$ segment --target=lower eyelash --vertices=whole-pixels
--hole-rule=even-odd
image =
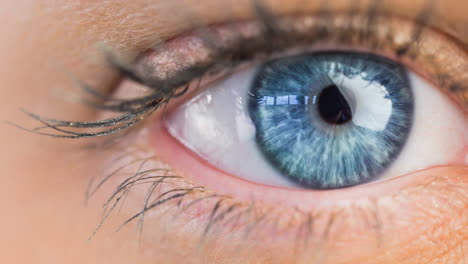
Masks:
[[[281,235],[293,243],[298,251],[305,249],[309,246],[329,243],[337,231],[342,232],[348,219],[361,224],[361,228],[374,230],[376,245],[381,244],[379,205],[378,201],[369,200],[364,203],[351,205],[330,210],[302,211],[298,209],[270,206],[254,200],[244,202],[240,202],[229,196],[221,195],[189,182],[185,179],[172,173],[171,169],[153,168],[149,164],[155,157],[151,155],[142,158],[133,157],[114,170],[98,182],[92,182],[89,186],[86,197],[88,201],[105,185],[115,178],[124,176],[104,203],[102,217],[94,232],[90,235],[90,240],[96,235],[107,221],[125,201],[127,197],[131,192],[136,190],[143,195],[141,207],[114,229],[118,231],[132,223],[137,223],[140,239],[143,235],[143,227],[146,214],[152,210],[160,210],[166,212],[162,217],[173,217],[172,222],[182,218],[188,218],[180,222],[199,221],[205,226],[199,231],[199,244],[203,245],[206,240],[229,236],[240,236],[244,239],[251,238],[269,240],[273,234]],[[125,154],[120,157],[127,159],[133,154]],[[284,213],[286,209],[291,213]]]
[[[197,246],[201,249],[210,250],[209,243],[214,240],[223,239],[247,241],[260,241],[272,246],[277,242],[282,242],[293,249],[296,256],[306,256],[322,254],[328,254],[325,247],[339,242],[341,235],[356,232],[355,230],[365,230],[367,240],[372,239],[375,248],[382,248],[386,245],[388,237],[384,235],[384,230],[391,229],[399,210],[405,210],[407,204],[414,200],[413,194],[423,190],[432,196],[432,188],[445,188],[437,185],[443,182],[444,186],[451,183],[445,183],[446,179],[437,180],[429,179],[424,183],[389,196],[374,198],[365,198],[325,208],[317,208],[305,211],[295,208],[287,208],[275,205],[270,205],[254,200],[240,201],[232,197],[219,194],[203,187],[195,185],[163,165],[155,165],[151,163],[156,157],[150,152],[143,151],[131,141],[130,145],[115,146],[107,150],[115,156],[116,150],[124,149],[124,153],[109,162],[116,168],[100,180],[90,184],[87,199],[91,199],[108,190],[110,186],[115,186],[104,203],[102,217],[94,232],[90,231],[90,239],[100,234],[101,228],[117,231],[135,226],[141,241],[145,241],[142,236],[150,235],[155,226],[145,227],[145,222],[154,220],[172,224],[163,228],[160,235],[163,240],[166,232],[178,231],[188,226]],[[110,219],[118,215],[124,214],[124,219],[113,225]],[[120,210],[128,197],[132,201],[124,210]],[[452,183],[457,186],[459,193],[463,193],[463,186]],[[235,251],[249,250],[241,246]],[[446,188],[447,192],[453,192],[454,188]],[[133,200],[132,192],[138,198]],[[193,222],[198,228],[193,230]]]

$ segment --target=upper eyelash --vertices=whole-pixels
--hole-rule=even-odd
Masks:
[[[204,40],[212,47],[216,54],[209,63],[193,65],[178,72],[170,78],[162,79],[156,79],[149,76],[140,76],[130,64],[121,62],[112,52],[105,52],[109,63],[126,78],[145,85],[150,90],[150,94],[141,98],[118,100],[106,95],[101,94],[96,90],[83,83],[78,84],[82,91],[98,99],[104,99],[103,104],[83,99],[84,103],[99,110],[120,113],[117,117],[90,122],[56,120],[25,111],[23,112],[43,125],[31,129],[25,128],[13,123],[10,124],[27,131],[51,137],[77,139],[99,137],[114,134],[131,128],[174,98],[184,94],[194,80],[201,79],[207,74],[214,74],[228,67],[234,67],[240,64],[253,59],[259,55],[254,52],[263,51],[264,55],[268,55],[274,52],[276,48],[281,48],[279,44],[271,45],[271,43],[278,43],[285,45],[286,39],[280,34],[281,30],[279,26],[275,21],[276,17],[263,5],[257,0],[252,0],[258,22],[263,30],[262,35],[264,39],[264,43],[252,43],[258,48],[245,48],[245,39],[240,39],[237,44],[227,49],[220,49],[210,37],[206,27],[198,28],[204,35]],[[409,54],[411,45],[418,42],[421,33],[427,25],[432,13],[432,1],[426,1],[426,5],[421,10],[415,19],[416,24],[411,40],[399,48],[396,52],[399,57]],[[380,15],[384,13],[380,1],[376,0],[370,6],[366,14],[367,24],[362,37],[368,38],[373,29],[373,22]],[[323,26],[317,29],[318,38],[322,35],[334,34],[327,29],[331,16],[325,7],[317,13],[323,18]],[[78,132],[73,130],[78,128],[97,129],[102,129],[96,132]],[[358,12],[352,8],[349,13],[352,19]],[[41,132],[45,129],[51,129],[56,132]],[[350,37],[343,34],[338,37]],[[270,46],[264,45],[269,42]]]

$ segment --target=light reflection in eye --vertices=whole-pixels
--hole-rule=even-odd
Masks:
[[[350,110],[354,117],[352,120],[355,125],[377,131],[384,130],[390,118],[392,111],[392,103],[388,96],[388,91],[381,84],[374,82],[370,84],[365,80],[358,76],[351,79],[344,77],[334,81],[339,84],[340,92],[345,95],[347,103],[350,104]],[[316,95],[312,96],[296,95],[286,95],[270,96],[266,95],[256,99],[259,105],[277,106],[284,105],[306,105],[305,109],[310,104],[316,105],[320,96]],[[329,103],[333,103],[334,98],[332,97]],[[355,101],[359,98],[359,104]],[[312,98],[311,102],[308,98]]]
[[[309,104],[309,96],[288,95],[283,95],[285,96],[264,96],[261,98],[259,103],[266,105],[305,105]],[[315,104],[317,96],[313,96],[313,102],[311,103]]]

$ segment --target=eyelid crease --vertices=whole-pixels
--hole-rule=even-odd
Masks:
[[[210,36],[209,40],[195,31],[166,42],[164,48],[156,50],[150,49],[141,56],[130,68],[132,75],[137,75],[143,84],[153,89],[175,89],[205,75],[214,75],[227,68],[232,68],[252,60],[261,60],[280,54],[289,48],[298,48],[311,49],[315,47],[341,49],[345,48],[371,50],[415,67],[446,93],[450,95],[463,107],[468,107],[468,75],[463,69],[468,68],[468,54],[456,43],[441,33],[421,25],[397,17],[387,16],[372,19],[372,23],[366,17],[352,16],[345,14],[324,18],[319,15],[288,16],[277,18],[276,29],[265,33],[258,21],[245,21],[209,26],[205,31],[209,30]],[[434,52],[442,49],[447,52]],[[219,42],[212,43],[213,38]]]

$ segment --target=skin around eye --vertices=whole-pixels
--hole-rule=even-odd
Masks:
[[[37,136],[4,124],[0,130],[0,202],[2,210],[0,221],[0,263],[109,263],[116,264],[139,263],[245,263],[422,264],[458,264],[466,262],[467,212],[467,167],[455,165],[431,168],[373,184],[373,188],[360,186],[347,190],[313,192],[255,185],[232,177],[219,177],[216,182],[203,182],[204,176],[195,172],[201,162],[168,134],[163,125],[163,109],[158,109],[132,129],[115,136],[85,140],[67,140]],[[122,76],[107,64],[101,48],[103,43],[116,48],[125,55],[139,54],[155,43],[181,35],[199,21],[211,24],[252,17],[251,0],[201,0],[169,1],[165,0],[51,1],[26,0],[22,1],[0,1],[0,91],[0,119],[32,128],[39,124],[24,115],[20,108],[61,120],[81,121],[99,120],[108,114],[89,107],[63,100],[63,89],[74,94],[77,88],[74,80],[79,79],[105,95],[132,95],[124,90],[127,82],[115,82]],[[467,43],[466,10],[468,2],[459,0],[434,1],[436,13],[429,23],[450,37],[435,38],[420,47],[427,54],[437,51],[433,59],[435,83],[452,75],[461,78],[466,71],[458,63],[465,60],[457,43]],[[374,1],[332,1],[274,0],[268,1],[275,13],[316,12],[326,1],[330,15],[336,11],[348,11],[350,4],[366,12]],[[411,20],[416,19],[424,1],[381,1],[382,6]],[[123,187],[118,203],[109,200],[119,187]],[[424,131],[428,142],[441,136]],[[426,63],[429,56],[420,56],[415,66]],[[174,106],[182,104],[189,96],[173,100]],[[180,150],[177,159],[171,152],[177,144]],[[124,225],[127,220],[146,209],[145,213]],[[136,184],[131,180],[134,175],[142,176]],[[459,94],[453,100],[458,103],[465,98]],[[160,179],[165,179],[164,184],[153,187]],[[294,207],[300,195],[301,208]],[[240,191],[228,196],[227,189]],[[264,204],[261,199],[278,202]],[[107,216],[109,207],[116,209]],[[448,92],[450,86],[439,86]],[[256,192],[263,197],[252,197]],[[175,62],[170,56],[166,62]],[[405,27],[396,27],[403,32]]]
[[[252,20],[210,26],[204,29],[209,32],[210,38],[206,39],[206,34],[196,31],[181,35],[164,44],[162,48],[151,48],[138,58],[130,70],[132,75],[136,76],[147,85],[157,89],[164,80],[170,83],[186,84],[200,76],[192,73],[204,73],[208,75],[224,69],[226,64],[234,66],[258,59],[256,55],[260,54],[260,59],[270,56],[280,56],[289,51],[302,50],[349,50],[350,48],[364,52],[372,51],[379,54],[410,66],[422,76],[429,80],[464,107],[466,103],[464,84],[467,78],[465,73],[458,73],[458,69],[465,69],[468,58],[463,46],[453,42],[447,36],[427,27],[418,34],[420,30],[418,24],[395,16],[389,16],[375,21],[376,25],[372,32],[368,32],[367,25],[362,16],[352,16],[344,14],[340,14],[329,18],[326,29],[331,34],[326,34],[324,38],[320,37],[321,23],[321,16],[307,15],[278,17],[277,34],[270,36],[266,35],[262,29],[262,23]],[[266,49],[270,42],[279,42],[277,50]],[[452,65],[453,71],[444,70],[447,64]],[[250,43],[252,47],[244,47],[241,43]],[[356,38],[352,36],[365,34],[365,37]],[[434,53],[434,50],[445,50],[441,53]],[[178,74],[185,77],[178,80]],[[215,46],[211,41],[217,42]]]
[[[163,117],[159,116],[148,131],[158,157],[172,167],[177,167],[176,172],[194,182],[228,197],[209,206],[202,204],[189,212],[189,216],[199,215],[197,223],[202,224],[208,222],[207,226],[216,230],[216,237],[222,237],[226,234],[236,236],[244,231],[238,221],[247,223],[250,216],[245,217],[243,213],[233,214],[232,218],[228,216],[236,208],[252,208],[248,201],[255,201],[264,210],[281,211],[274,220],[256,211],[256,215],[264,216],[268,221],[277,221],[288,227],[279,231],[266,224],[260,224],[258,229],[264,236],[255,233],[255,243],[271,239],[271,233],[280,232],[269,245],[277,243],[284,246],[296,236],[291,234],[303,228],[303,223],[310,220],[316,223],[312,228],[317,232],[309,237],[316,242],[321,241],[319,237],[328,236],[329,223],[335,221],[333,215],[337,214],[339,219],[347,219],[337,225],[329,238],[333,245],[347,244],[347,251],[356,252],[360,256],[375,254],[372,246],[376,243],[371,237],[375,237],[375,233],[368,229],[356,226],[350,226],[348,220],[367,221],[355,214],[380,211],[376,214],[396,215],[413,223],[421,219],[423,210],[396,194],[401,193],[411,193],[415,194],[411,202],[422,203],[431,195],[423,189],[430,182],[436,183],[446,171],[458,171],[455,185],[464,186],[463,176],[465,172],[462,166],[467,149],[447,133],[439,133],[443,128],[431,136],[443,134],[444,140],[434,140],[437,151],[446,150],[451,153],[450,157],[428,155],[416,168],[410,161],[419,155],[407,150],[403,164],[396,162],[389,171],[394,174],[386,179],[365,185],[352,188],[318,192],[286,189],[257,184],[234,177],[217,168],[187,149],[183,144],[191,145],[186,138],[180,137],[182,144],[171,136],[164,124]],[[466,136],[463,132],[466,125],[465,113],[445,95],[427,81],[412,73],[411,80],[424,93],[416,103],[418,107],[426,102],[429,106],[436,103],[446,106],[447,115],[456,118],[453,123],[448,122],[450,126],[454,124],[464,142],[466,142]],[[424,140],[421,135],[427,135],[424,126],[430,127],[435,121],[431,116],[426,123],[411,133],[410,140],[419,144]],[[404,226],[401,222],[385,230],[380,238],[396,241],[394,234]],[[299,216],[289,208],[294,208],[300,211],[312,212],[323,217]],[[185,124],[193,120],[188,121],[187,112],[181,111],[179,116],[184,116],[181,120],[175,121],[168,117],[168,122],[181,122]],[[383,223],[378,216],[375,221],[384,226],[391,225],[389,218],[384,217]],[[215,96],[207,91],[204,100],[214,102]],[[219,224],[212,224],[211,220],[218,211],[220,216]],[[361,238],[362,243],[353,247],[349,243],[357,238]],[[167,108],[168,112],[177,113],[177,103]],[[418,237],[423,227],[406,237]],[[424,109],[418,114],[433,116],[432,112]],[[332,245],[327,252],[336,252],[341,250]],[[339,236],[337,230],[348,230],[345,236]],[[309,254],[301,255],[301,260],[312,258]],[[209,148],[208,139],[199,144]],[[448,124],[444,117],[439,116],[441,123]],[[194,128],[206,123],[193,122]],[[298,216],[294,221],[284,215]],[[350,213],[344,217],[340,215],[342,211]],[[433,189],[434,193],[441,192],[443,189]],[[453,151],[448,146],[454,147],[461,152]],[[182,104],[187,99],[179,98]],[[418,147],[413,147],[413,151],[419,151]],[[206,137],[207,133],[197,133]],[[185,106],[190,109],[190,102]],[[209,115],[204,111],[204,118]],[[229,243],[235,241],[228,238]],[[183,46],[183,41],[177,44]],[[408,162],[407,156],[412,156]],[[207,107],[202,103],[201,108]],[[197,114],[198,119],[203,117]],[[400,199],[405,201],[399,204]],[[374,208],[374,203],[379,205]],[[434,163],[428,163],[431,159]],[[205,218],[207,214],[212,216]],[[340,257],[335,258],[341,261]]]
[[[426,217],[423,209],[418,208],[418,204],[425,204],[436,194],[442,194],[449,190],[456,194],[457,198],[463,200],[463,195],[459,196],[458,186],[464,186],[465,182],[462,176],[465,172],[460,158],[467,154],[465,149],[455,154],[450,148],[451,157],[441,156],[429,156],[420,163],[422,167],[416,168],[410,161],[400,165],[395,162],[390,170],[392,176],[375,182],[351,188],[325,191],[296,190],[257,184],[227,174],[196,155],[171,136],[164,124],[164,112],[159,112],[152,119],[144,137],[148,137],[156,157],[170,168],[173,175],[181,175],[184,179],[188,179],[190,188],[203,187],[204,192],[195,194],[191,193],[178,203],[179,207],[186,208],[173,223],[178,229],[188,222],[205,231],[201,237],[208,238],[209,245],[223,245],[236,244],[253,222],[255,233],[247,239],[256,246],[268,245],[269,249],[277,243],[284,252],[291,252],[296,250],[291,244],[304,229],[314,229],[313,233],[306,235],[313,243],[312,249],[317,248],[317,244],[323,243],[325,237],[331,242],[324,255],[330,256],[330,252],[342,252],[338,245],[347,245],[347,252],[357,252],[343,257],[337,256],[336,260],[352,259],[356,260],[367,255],[375,255],[379,250],[375,250],[376,240],[383,239],[390,241],[388,245],[396,245],[399,239],[395,237],[399,230],[407,229],[407,223],[414,223]],[[176,38],[158,49],[147,52],[136,62],[137,74],[141,71],[155,78],[151,80],[157,83],[169,76],[175,77],[177,72],[198,63],[203,64],[210,60],[210,48],[203,44],[202,39],[190,35]],[[427,93],[418,98],[446,106],[447,114],[455,117],[455,123],[466,124],[464,112],[436,87],[427,80],[413,77],[418,75],[412,71],[410,80]],[[171,101],[165,110],[176,113],[178,105],[183,104],[194,92],[189,89],[187,94]],[[460,149],[460,144],[448,136],[443,136],[449,140],[434,140],[441,144],[434,144],[438,151],[448,149],[448,145],[456,145],[456,149]],[[377,236],[375,230],[356,223],[371,222],[376,226],[386,226],[386,231]],[[415,239],[425,232],[425,225],[405,235],[406,239]],[[450,184],[443,187],[436,182],[446,182],[445,174],[452,170],[454,177]],[[311,250],[300,256],[298,262],[316,258]],[[425,129],[423,125],[414,139],[408,139],[420,144]],[[424,43],[439,36],[428,30],[426,37],[421,39]],[[405,220],[394,225],[389,215],[396,215]],[[463,125],[455,127],[461,134],[460,138],[465,138]],[[461,56],[455,63],[462,66],[465,57]],[[433,224],[447,221],[440,217],[436,217]],[[362,243],[355,245],[349,244],[358,237]],[[415,53],[419,59],[407,64],[414,66],[416,61],[424,60]],[[454,54],[465,54],[459,49],[454,49]],[[429,79],[431,71],[427,69],[424,76]],[[438,202],[446,198],[442,195],[434,199]],[[162,188],[163,194],[174,190]],[[425,188],[428,184],[436,187],[429,190]],[[212,94],[204,99],[214,101]],[[404,150],[405,155],[413,155],[412,152]],[[428,163],[434,157],[441,160]],[[428,55],[428,49],[420,53]],[[440,123],[446,124],[443,116]],[[454,75],[458,80],[463,76]],[[417,105],[425,105],[418,100]],[[311,226],[304,223],[314,222]],[[194,127],[201,124],[194,122]],[[249,252],[256,252],[251,247]],[[289,254],[285,259],[292,259]],[[329,262],[334,264],[334,257]],[[149,81],[147,85],[154,88]],[[378,215],[386,215],[382,219]],[[412,149],[418,151],[418,146]],[[368,214],[372,214],[370,221]],[[435,121],[431,118],[428,122]]]
[[[280,172],[276,166],[281,160],[269,160],[262,151],[259,142],[259,133],[264,133],[263,129],[273,129],[277,127],[286,127],[282,132],[274,133],[272,141],[281,146],[281,141],[289,142],[282,151],[278,149],[268,154],[278,158],[279,152],[295,160],[305,159],[300,164],[312,163],[299,174],[305,175],[311,171],[325,179],[346,177],[345,172],[354,175],[352,170],[340,170],[340,145],[320,139],[320,135],[327,135],[325,128],[340,132],[331,136],[333,140],[340,137],[351,140],[342,133],[351,129],[341,124],[315,123],[326,119],[319,113],[320,93],[330,84],[305,80],[301,78],[320,78],[320,69],[313,68],[315,72],[298,71],[298,75],[293,71],[289,75],[284,72],[305,66],[292,62],[293,68],[266,69],[267,73],[258,73],[258,67],[238,73],[213,85],[187,103],[173,110],[166,119],[166,126],[172,136],[201,159],[209,163],[214,168],[206,170],[219,170],[231,175],[262,184],[299,188],[307,188],[307,184],[291,181],[286,175],[288,171]],[[468,123],[463,112],[435,87],[423,80],[411,71],[408,76],[411,81],[393,89],[407,89],[416,99],[414,103],[412,96],[406,106],[402,101],[402,97],[393,95],[392,100],[380,102],[379,97],[383,100],[389,96],[372,97],[372,89],[378,95],[385,87],[371,85],[376,79],[361,82],[347,83],[340,79],[333,81],[344,89],[361,89],[369,87],[369,91],[359,97],[359,90],[349,90],[353,110],[349,112],[351,125],[373,132],[358,140],[363,144],[374,138],[374,143],[364,148],[366,152],[359,152],[360,145],[356,145],[356,151],[347,152],[347,159],[357,155],[357,165],[360,159],[370,166],[381,166],[377,160],[382,161],[380,156],[393,147],[390,142],[398,142],[395,157],[383,158],[392,164],[382,165],[383,174],[369,175],[373,181],[377,179],[383,180],[431,167],[464,163],[465,149],[468,142]],[[254,124],[252,113],[248,109],[252,97],[253,78],[265,85],[268,94],[277,95],[263,99],[272,103],[277,102],[256,122],[263,122],[272,111],[278,111],[279,116],[264,128]],[[381,74],[380,69],[374,69],[385,62],[376,61],[374,65],[367,61],[359,69],[367,73],[371,71]],[[359,61],[351,62],[349,57],[352,52],[336,53],[336,57],[355,65],[359,65]],[[321,148],[322,144],[336,147],[325,159],[328,163],[320,159],[327,153]],[[316,134],[300,137],[302,129],[313,126]],[[308,90],[302,95],[297,88],[286,88],[290,82],[301,83],[300,88]],[[304,113],[293,112],[300,116],[300,124],[293,123],[292,111],[300,111],[296,109],[306,109]],[[376,146],[379,138],[385,138],[381,149],[373,153],[371,146]],[[330,98],[329,105],[336,105],[339,98],[335,95]],[[391,79],[399,78],[386,71],[382,76]],[[356,54],[357,60],[364,56],[368,60],[372,57],[367,54]],[[320,141],[314,143],[299,138],[316,138]],[[320,65],[311,54],[311,65]],[[297,146],[292,149],[287,149],[292,142],[297,142]],[[396,122],[395,128],[385,126],[390,122]],[[382,131],[395,135],[394,141]],[[292,139],[281,135],[291,132]],[[310,94],[310,82],[316,91]],[[389,86],[390,81],[385,78],[382,82]],[[280,101],[285,94],[289,94],[285,101]],[[297,96],[304,96],[301,105]],[[196,172],[201,175],[206,174],[202,169]],[[351,160],[347,160],[348,167],[354,164]],[[306,54],[295,58],[308,58]],[[282,66],[281,59],[275,64]],[[390,121],[390,114],[396,120]],[[224,176],[220,173],[214,179]],[[406,71],[401,74],[406,79]],[[398,92],[390,89],[390,94]],[[282,60],[289,62],[291,58]],[[385,123],[379,127],[380,121]],[[410,141],[405,139],[410,135]],[[432,107],[438,105],[437,110]]]

